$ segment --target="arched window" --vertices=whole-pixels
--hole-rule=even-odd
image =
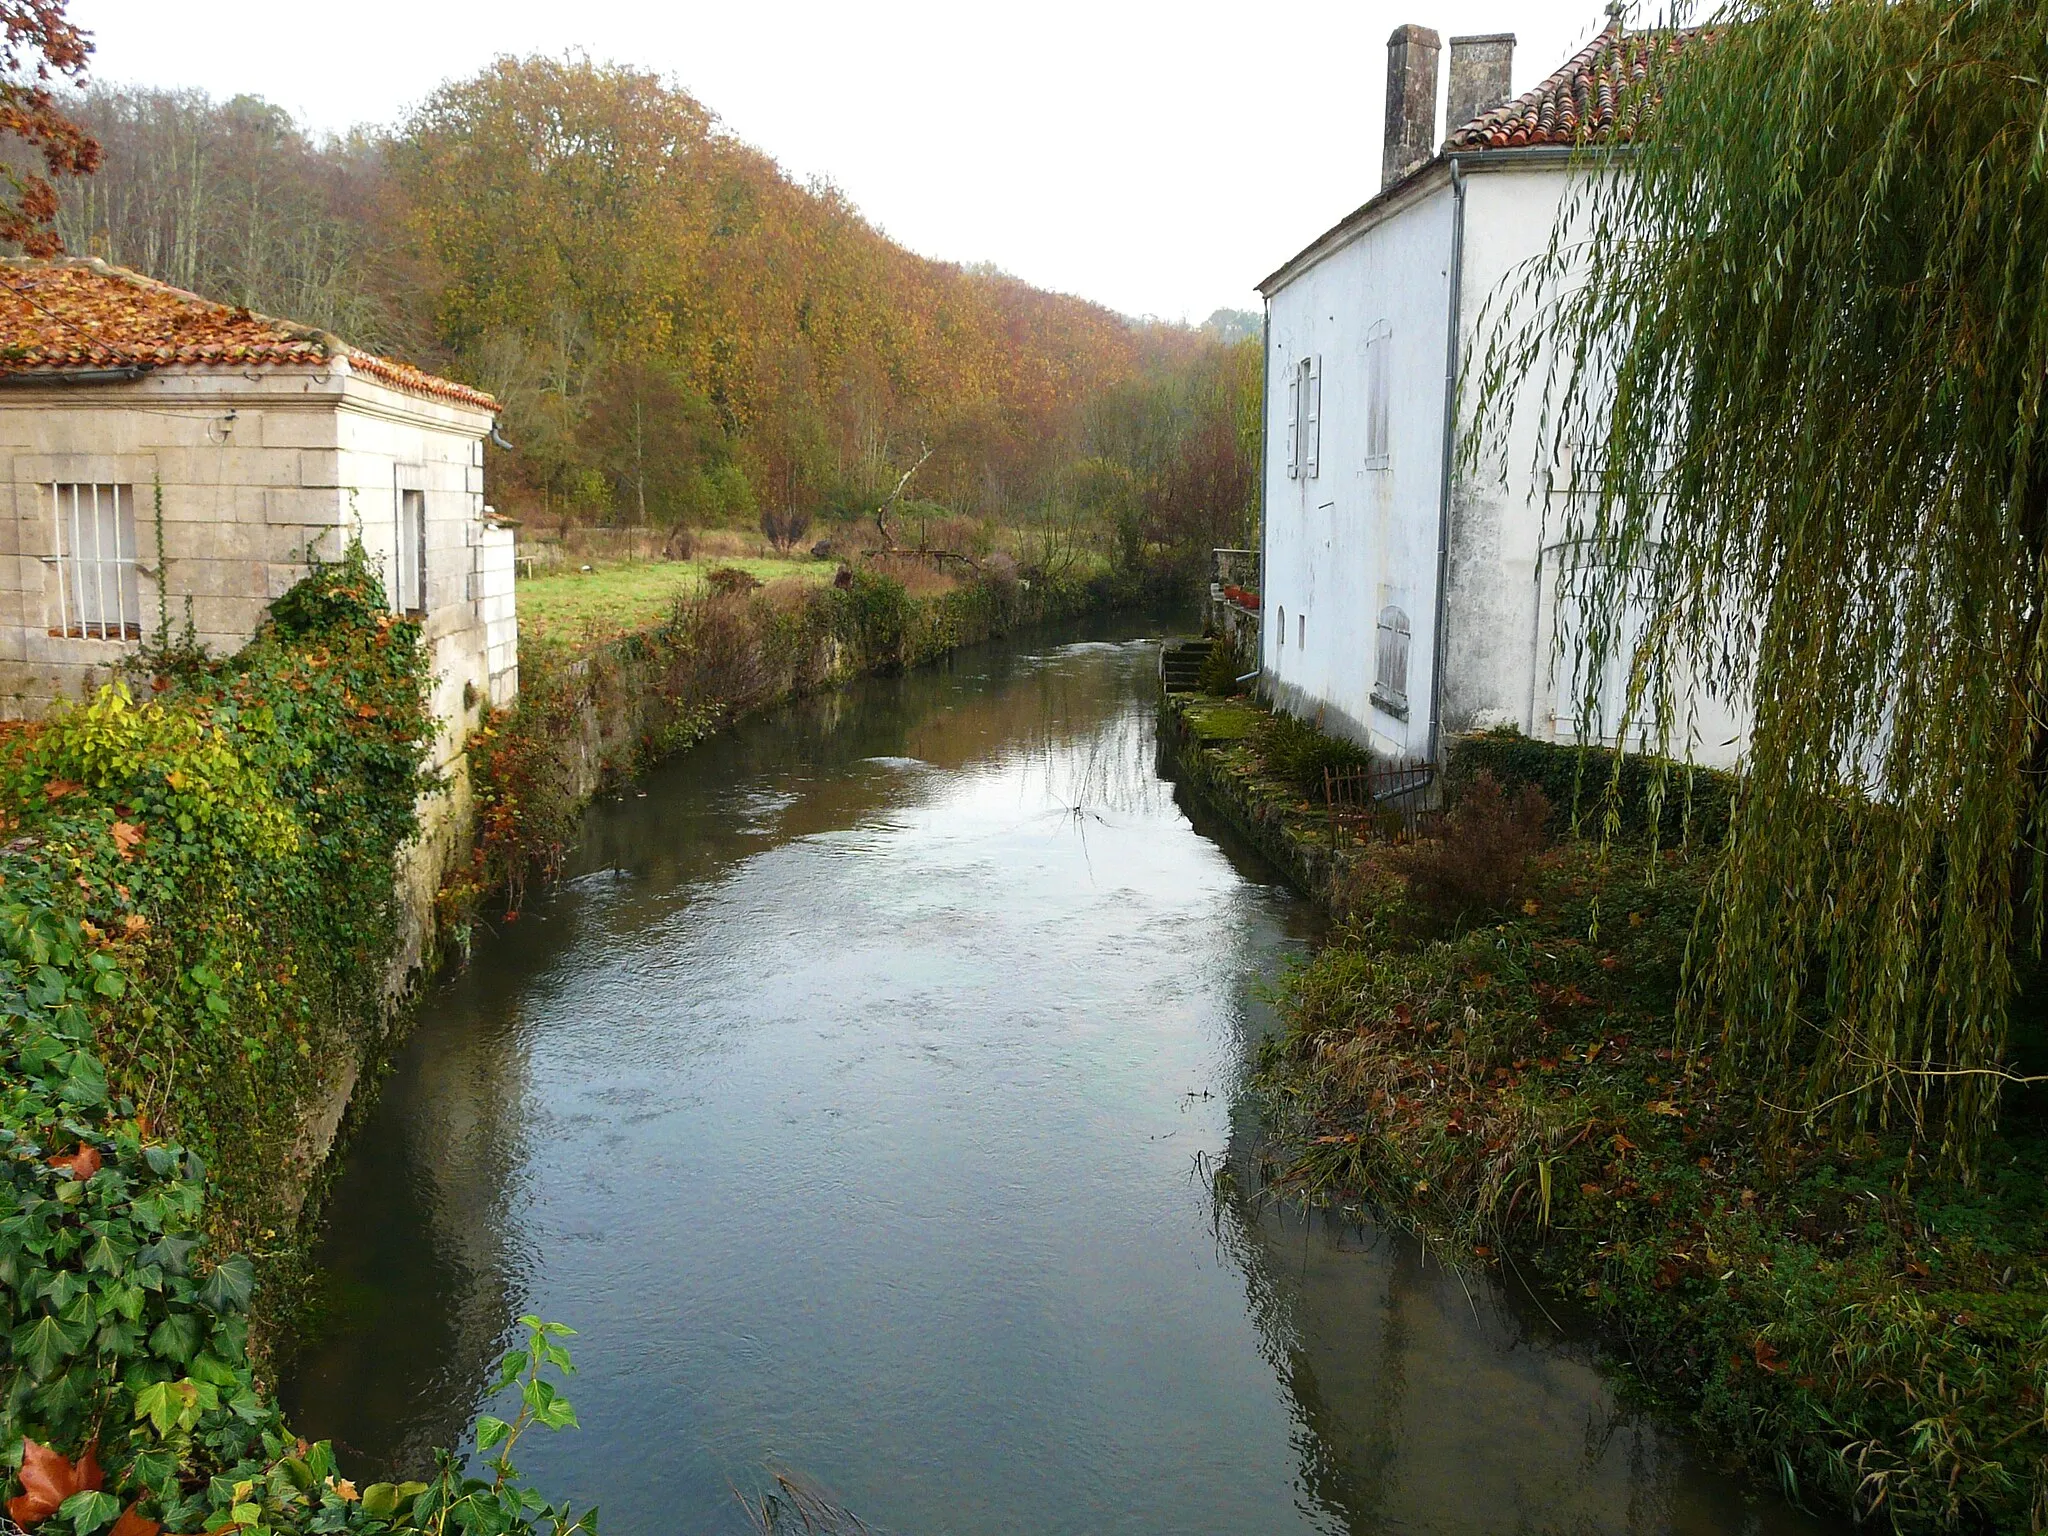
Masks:
[[[1284,649],[1287,629],[1284,604],[1277,609],[1278,627],[1278,647]]]
[[[1398,718],[1406,719],[1408,714],[1407,692],[1411,631],[1409,618],[1398,606],[1388,605],[1378,615],[1375,661],[1375,678],[1371,697],[1377,706]]]

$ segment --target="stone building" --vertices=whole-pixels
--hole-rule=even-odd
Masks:
[[[350,346],[329,333],[220,304],[94,259],[0,261],[0,592],[0,717],[31,717],[108,679],[164,621],[220,654],[239,648],[257,629],[269,605],[306,572],[309,552],[335,559],[356,535],[382,570],[393,609],[418,617],[431,652],[438,734],[433,757],[452,788],[423,811],[428,833],[407,880],[434,882],[468,818],[462,744],[486,708],[510,702],[518,685],[513,533],[483,503],[483,450],[499,408],[488,394]]]

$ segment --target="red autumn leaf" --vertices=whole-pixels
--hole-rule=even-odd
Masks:
[[[102,1160],[97,1148],[81,1143],[78,1149],[69,1157],[49,1159],[51,1166],[65,1170],[74,1181],[83,1182],[89,1180],[101,1168]]]
[[[18,1526],[32,1526],[55,1514],[64,1501],[77,1492],[98,1490],[104,1480],[96,1459],[96,1447],[89,1443],[76,1466],[60,1453],[33,1440],[25,1438],[22,1464],[18,1474],[24,1492],[7,1502],[8,1515]]]
[[[134,849],[144,841],[144,832],[141,825],[123,820],[117,820],[112,823],[112,836],[120,856],[124,860],[132,858]]]
[[[1784,1366],[1772,1344],[1766,1339],[1760,1336],[1754,1341],[1753,1350],[1755,1362],[1761,1369],[1774,1374],[1782,1371]]]
[[[122,1514],[110,1531],[109,1536],[158,1536],[162,1529],[161,1524],[139,1514],[137,1505],[132,1504]]]
[[[61,778],[51,778],[44,786],[44,792],[47,798],[53,802],[83,789],[83,785],[79,782]]]

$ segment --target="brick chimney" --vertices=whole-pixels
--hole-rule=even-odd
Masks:
[[[1451,38],[1449,45],[1449,79],[1444,132],[1445,138],[1477,116],[1509,100],[1512,95],[1511,75],[1515,37],[1512,33]]]
[[[1390,186],[1414,167],[1430,159],[1437,148],[1433,130],[1441,37],[1434,31],[1414,24],[1399,26],[1389,39],[1382,186]]]

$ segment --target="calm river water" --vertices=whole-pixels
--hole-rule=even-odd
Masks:
[[[465,1437],[488,1365],[524,1311],[575,1326],[577,1432],[529,1437],[519,1461],[544,1491],[599,1503],[612,1536],[745,1530],[735,1495],[786,1469],[901,1536],[992,1533],[1793,1532],[1820,1528],[1737,1484],[1622,1406],[1582,1353],[1475,1275],[1460,1279],[1404,1242],[1213,1202],[1203,1167],[1253,1140],[1240,1092],[1250,1048],[1269,1022],[1260,986],[1317,939],[1316,917],[1269,870],[1179,803],[1155,762],[1152,627],[1133,620],[1081,642],[1017,641],[755,719],[593,808],[570,879],[479,946],[470,969],[434,992],[335,1188],[324,1250],[335,1319],[284,1390],[300,1431],[336,1440],[359,1473],[418,1468],[429,1446]]]

